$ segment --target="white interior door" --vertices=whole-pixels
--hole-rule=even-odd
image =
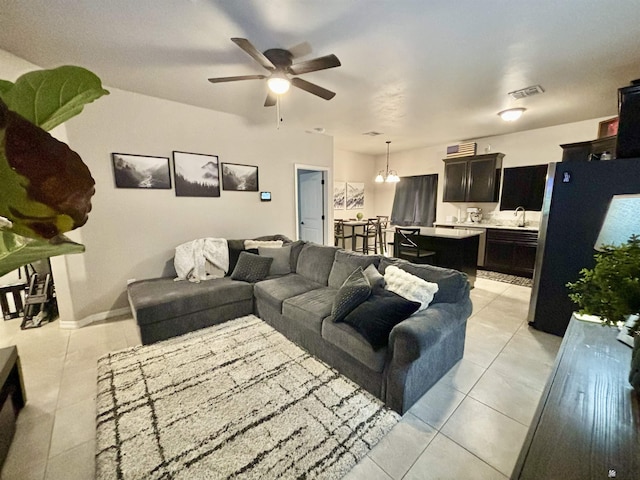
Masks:
[[[314,171],[298,170],[298,195],[299,203],[298,207],[299,213],[299,235],[302,240],[323,244],[324,234],[324,172],[320,171]]]

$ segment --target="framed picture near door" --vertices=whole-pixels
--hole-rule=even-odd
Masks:
[[[237,164],[222,163],[222,182],[223,190],[240,191],[249,191],[256,192],[259,190],[258,183],[258,167],[254,166]]]
[[[333,201],[334,206],[334,210],[344,210],[346,207],[346,182],[334,182]]]
[[[346,187],[346,209],[364,209],[364,196],[365,184],[363,183],[347,182]]]

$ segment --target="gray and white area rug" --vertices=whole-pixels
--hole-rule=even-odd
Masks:
[[[486,270],[478,269],[476,274],[477,278],[481,278],[517,285],[531,287],[533,286],[533,280],[530,278],[518,276],[507,274]]]
[[[338,479],[348,472],[399,420],[399,415],[383,406],[382,402],[303,350],[255,316],[247,316],[157,344],[131,348],[106,355],[98,361],[96,479],[187,479],[194,480],[236,478],[270,479],[275,478],[307,478]]]

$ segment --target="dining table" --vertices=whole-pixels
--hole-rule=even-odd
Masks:
[[[364,234],[364,229],[367,224],[367,220],[345,220],[343,223],[344,227],[349,227],[351,230],[351,250],[355,251],[357,246],[356,243],[357,240],[356,235],[359,231]]]

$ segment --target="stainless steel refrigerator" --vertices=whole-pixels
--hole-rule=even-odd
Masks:
[[[594,247],[612,195],[640,193],[640,158],[585,162],[563,162],[550,164],[545,191],[534,274],[534,282],[528,316],[529,324],[542,331],[563,336],[572,314],[578,308],[568,297],[567,283],[577,281],[581,268],[594,268]]]

